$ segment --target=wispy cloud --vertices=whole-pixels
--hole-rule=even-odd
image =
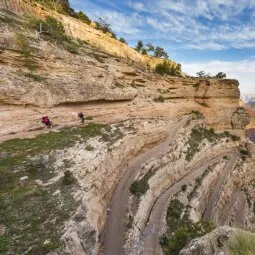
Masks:
[[[215,73],[222,71],[226,72],[228,76],[239,79],[243,90],[251,90],[255,91],[253,84],[255,77],[253,73],[255,69],[255,60],[251,59],[249,55],[255,55],[255,0],[148,0],[129,0],[125,1],[113,0],[70,0],[71,4],[77,9],[81,9],[86,13],[94,20],[99,17],[108,17],[110,23],[112,28],[119,36],[123,36],[132,46],[140,39],[146,43],[150,42],[163,47],[168,50],[169,55],[182,62],[183,69],[194,73],[202,69],[208,72]],[[189,61],[181,61],[182,59],[200,59],[200,64]],[[218,59],[222,60],[234,58],[237,61],[210,61],[210,59]],[[205,63],[206,58],[209,63]],[[201,59],[200,55],[205,57]]]
[[[182,63],[182,67],[184,71],[188,74],[192,75],[196,75],[196,73],[203,70],[207,73],[210,73],[214,75],[221,71],[226,73],[228,78],[237,79],[240,83],[240,88],[242,92],[247,93],[255,92],[254,88],[255,86],[255,59],[251,57],[251,59],[240,61],[213,61],[202,63],[192,63],[186,62],[188,63]]]

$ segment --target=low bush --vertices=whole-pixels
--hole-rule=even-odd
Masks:
[[[88,145],[84,148],[88,151],[93,151],[94,149],[95,148],[91,145]]]
[[[185,184],[181,186],[183,187],[181,188],[184,193],[187,189],[187,185]]]
[[[40,82],[44,81],[46,78],[42,76],[31,72],[26,72],[28,73],[24,73],[24,76],[32,79],[35,81]]]
[[[18,50],[20,54],[20,58],[23,63],[24,67],[26,67],[30,70],[33,70],[37,68],[38,67],[36,59],[33,54],[33,48],[30,46],[28,38],[25,35],[21,34],[17,34],[15,38],[15,42],[17,46]]]
[[[166,75],[176,76],[180,76],[181,74],[181,68],[179,64],[177,66],[169,65],[171,64],[167,61],[162,62],[164,63],[159,63],[155,68],[155,72],[161,75],[168,74]]]
[[[231,237],[227,244],[229,253],[231,255],[250,255],[255,254],[255,235],[247,232],[237,231],[239,232],[235,233],[233,237]]]
[[[154,102],[157,102],[164,103],[165,100],[163,96],[162,95],[158,96],[160,97],[154,98]]]
[[[153,175],[152,172],[147,172],[141,180],[137,180],[132,183],[130,188],[130,192],[136,196],[139,197],[146,193],[146,192],[149,188],[149,186],[148,182],[152,175]]]
[[[74,183],[75,181],[75,179],[72,174],[69,170],[67,170],[64,172],[63,183],[65,185],[70,185]]]
[[[200,128],[193,128],[190,135],[188,142],[188,148],[186,152],[186,160],[189,161],[193,158],[193,157],[199,150],[199,146],[201,142],[205,139],[206,139],[210,142],[212,142],[216,140],[227,136],[223,133],[218,133],[220,134],[215,133],[214,129],[209,129],[202,127],[198,127]]]
[[[204,235],[212,231],[215,227],[211,222],[202,220],[196,223],[192,222],[189,217],[189,208],[184,206],[178,199],[173,199],[170,203],[167,212],[167,230],[165,234],[160,238],[160,243],[163,249],[164,254],[171,255],[178,255],[180,251],[189,241],[193,239]]]
[[[26,18],[28,27],[35,29],[39,32],[41,37],[46,40],[50,41],[55,42],[59,45],[60,45],[68,51],[74,54],[78,54],[78,50],[80,46],[80,44],[79,43],[74,41],[71,37],[66,35],[64,28],[61,22],[59,22],[54,18],[50,16],[47,16],[45,20],[38,19],[38,18],[30,16]]]

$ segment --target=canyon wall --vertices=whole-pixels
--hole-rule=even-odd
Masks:
[[[1,45],[0,52],[0,106],[3,113],[0,117],[1,125],[0,124],[1,133],[18,132],[21,128],[13,124],[13,116],[19,124],[25,117],[27,122],[22,121],[24,130],[38,128],[38,119],[42,113],[52,116],[54,122],[63,123],[75,120],[74,112],[82,110],[101,121],[119,121],[131,118],[158,118],[171,119],[183,114],[196,110],[203,112],[206,124],[217,129],[242,129],[247,122],[247,117],[244,112],[236,115],[236,111],[239,105],[240,92],[238,86],[238,81],[225,79],[207,79],[176,77],[159,75],[146,65],[141,65],[144,57],[129,47],[86,24],[78,20],[54,12],[50,12],[43,7],[36,4],[31,5],[29,1],[21,0],[12,0],[7,3],[10,12],[3,8],[0,12],[2,20],[8,22],[1,22],[0,29],[0,41]],[[54,42],[44,40],[38,37],[38,32],[27,28],[24,24],[24,20],[18,14],[29,13],[42,17],[50,14],[59,19],[66,26],[70,28],[76,38],[79,34],[90,35],[94,38],[91,42],[80,47],[78,54],[72,54]],[[33,61],[36,62],[36,68],[31,71],[24,65],[24,58],[17,42],[17,33],[21,34],[27,38],[32,54]],[[108,52],[119,46],[118,53],[114,56]],[[95,47],[95,43],[100,41],[106,48]],[[156,63],[163,60],[149,57],[145,57]],[[97,41],[98,35],[102,38]],[[76,28],[71,27],[75,24]]]
[[[94,29],[93,25],[89,25],[85,23],[80,20],[58,13],[48,9],[41,5],[29,0],[11,0],[6,4],[2,3],[2,8],[8,9],[16,14],[21,15],[25,14],[34,15],[39,17],[43,19],[47,16],[52,16],[62,23],[65,29],[67,34],[75,38],[78,38],[85,41],[89,44],[95,47],[112,55],[128,59],[138,62],[142,63],[151,67],[154,67],[158,64],[164,61],[160,58],[151,57],[142,55],[132,48],[125,44],[113,38],[108,34],[102,32],[102,31]],[[170,65],[175,67],[178,64],[171,60],[167,60]]]

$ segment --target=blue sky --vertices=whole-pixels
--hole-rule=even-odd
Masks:
[[[255,0],[139,0],[70,0],[71,5],[74,9],[83,11],[93,20],[97,20],[98,17],[107,17],[112,28],[118,35],[124,37],[130,46],[134,46],[138,40],[142,40],[145,44],[149,42],[155,45],[164,47],[167,51],[170,58],[182,64],[182,68],[187,74],[195,75],[198,71],[203,70],[208,73],[214,74],[221,71],[225,72],[229,78],[235,78],[239,80],[242,93],[255,93]]]

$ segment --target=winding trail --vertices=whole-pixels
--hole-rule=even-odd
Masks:
[[[132,161],[126,169],[117,186],[113,194],[111,201],[108,206],[110,209],[103,234],[103,247],[99,254],[110,255],[125,255],[124,249],[126,213],[128,209],[128,205],[129,191],[130,186],[139,172],[143,164],[145,163],[153,157],[158,157],[161,153],[165,153],[169,150],[169,145],[176,139],[179,129],[183,127],[186,123],[189,117],[190,116],[184,116],[180,121],[173,125],[169,131],[169,135],[167,139],[162,143],[155,147],[151,150],[139,156]]]
[[[226,214],[222,218],[221,225],[227,225],[231,222],[232,216],[234,216],[234,220],[233,224],[238,227],[243,227],[244,225],[245,217],[245,213],[246,199],[245,195],[242,191],[238,190],[235,190],[232,194],[229,204],[227,211],[226,209]]]
[[[191,180],[193,180],[202,174],[207,168],[220,160],[224,154],[220,153],[220,154],[213,158],[202,163],[196,169],[193,165],[190,170],[189,169],[187,174],[176,182],[172,184],[159,196],[151,212],[149,220],[145,228],[142,233],[142,239],[144,242],[144,248],[142,254],[145,255],[161,255],[162,251],[161,247],[159,243],[159,238],[162,233],[161,233],[164,226],[164,221],[165,213],[167,210],[169,199],[173,195],[181,190],[182,185],[189,184]]]
[[[227,164],[224,168],[223,171],[219,177],[217,182],[215,186],[213,191],[210,196],[205,210],[203,216],[203,218],[209,220],[213,219],[213,210],[219,199],[224,185],[229,175],[233,170],[236,164],[237,158],[235,154],[232,154]]]

